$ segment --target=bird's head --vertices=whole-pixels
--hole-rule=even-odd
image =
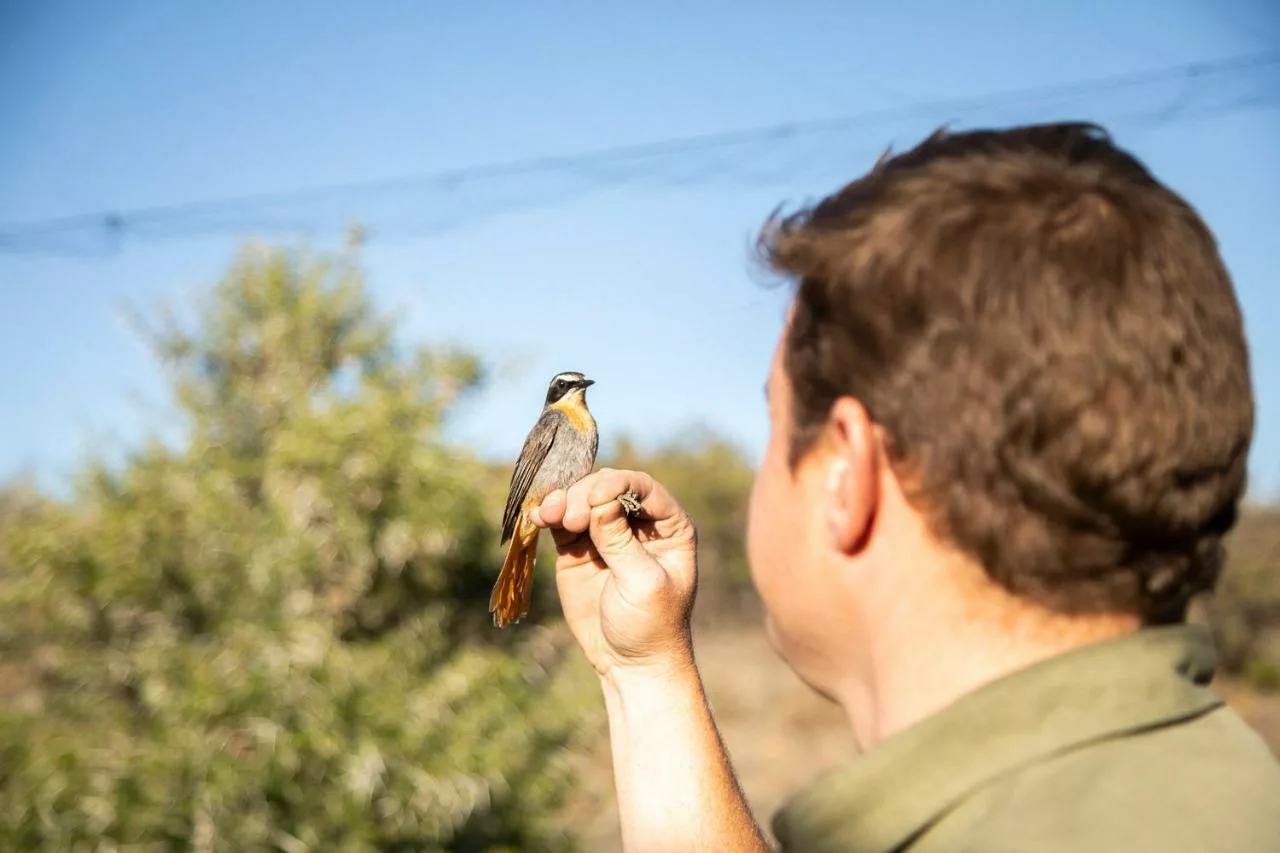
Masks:
[[[547,391],[546,402],[547,406],[561,401],[585,403],[585,389],[594,383],[594,380],[588,379],[580,372],[561,372],[551,379]]]

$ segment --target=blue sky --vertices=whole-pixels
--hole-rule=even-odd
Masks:
[[[431,173],[502,161],[934,102],[1259,52],[1280,44],[1280,15],[1270,2],[823,2],[543,3],[311,2],[0,2],[0,224]],[[495,368],[493,384],[461,413],[454,432],[497,458],[513,457],[540,404],[546,378],[574,368],[598,378],[591,396],[606,442],[624,428],[655,441],[696,423],[714,426],[759,453],[766,431],[761,385],[784,308],[780,292],[762,288],[748,258],[753,233],[772,208],[827,192],[866,169],[885,145],[906,146],[944,120],[963,126],[1060,118],[1096,118],[1200,210],[1218,236],[1247,313],[1260,411],[1252,468],[1259,492],[1280,494],[1280,289],[1280,226],[1280,72],[1274,67],[1235,78],[953,114],[932,111],[877,125],[647,163],[602,186],[599,174],[557,173],[335,198],[230,216],[215,229],[126,234],[118,252],[84,256],[0,253],[0,476],[28,470],[56,488],[87,452],[112,452],[167,424],[163,377],[118,317],[122,302],[188,298],[218,277],[242,236],[289,237],[302,224],[320,245],[333,245],[347,219],[365,220],[373,238],[366,256],[372,289],[382,308],[399,313],[407,339],[456,342],[480,351]],[[1203,111],[1216,98],[1244,106]]]

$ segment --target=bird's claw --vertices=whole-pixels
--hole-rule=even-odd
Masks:
[[[631,491],[626,491],[618,496],[617,500],[622,507],[628,518],[637,518],[641,516],[642,509],[640,499],[638,495]]]

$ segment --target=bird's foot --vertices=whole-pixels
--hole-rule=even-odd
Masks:
[[[619,502],[628,518],[640,518],[642,510],[639,496],[629,490],[618,496],[617,501]]]

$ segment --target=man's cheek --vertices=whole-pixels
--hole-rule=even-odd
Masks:
[[[759,540],[762,532],[761,527],[762,519],[761,506],[763,498],[763,492],[761,475],[757,474],[753,481],[748,501],[745,537],[748,561],[754,572],[754,568],[759,555]]]

